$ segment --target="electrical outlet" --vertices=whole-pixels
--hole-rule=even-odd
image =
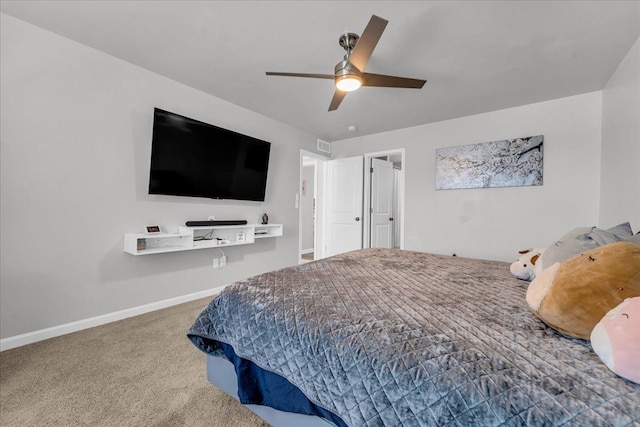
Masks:
[[[220,268],[225,267],[226,265],[227,257],[224,255],[220,257],[219,262]]]
[[[220,267],[220,262],[219,258],[213,258],[213,263],[212,265],[214,269],[216,269]]]

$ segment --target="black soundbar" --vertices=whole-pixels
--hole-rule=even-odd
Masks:
[[[243,225],[247,224],[247,220],[208,220],[206,221],[187,221],[185,226],[191,227],[214,226],[239,225]]]

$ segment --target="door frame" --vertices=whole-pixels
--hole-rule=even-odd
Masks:
[[[314,233],[314,259],[321,259],[324,255],[324,230],[323,223],[325,215],[325,204],[323,194],[321,194],[324,190],[324,162],[331,159],[329,157],[313,152],[301,149],[299,160],[299,182],[298,189],[296,193],[296,207],[298,211],[298,263],[301,263],[303,248],[302,247],[303,223],[301,203],[301,194],[303,182],[304,157],[316,159],[314,186],[314,196],[316,201],[315,210]],[[320,185],[321,191],[318,191]]]
[[[364,201],[363,228],[363,248],[370,248],[370,242],[371,226],[370,222],[371,202],[371,176],[370,172],[371,162],[371,158],[386,156],[400,155],[402,167],[399,174],[399,186],[398,203],[400,207],[400,249],[404,249],[405,217],[405,171],[406,167],[405,148],[398,148],[383,151],[368,153],[364,153],[364,160],[365,164],[363,182]]]

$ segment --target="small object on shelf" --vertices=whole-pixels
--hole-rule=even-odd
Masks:
[[[140,251],[146,249],[146,239],[142,238],[141,239],[137,239],[137,250]]]
[[[269,218],[266,212],[264,213],[263,214],[261,218],[262,220],[262,224],[266,225],[267,223],[268,225]]]
[[[160,227],[157,225],[147,225],[145,228],[145,233],[150,234],[156,234],[161,233]]]

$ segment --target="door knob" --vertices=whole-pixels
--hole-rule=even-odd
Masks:
[[[355,219],[356,221],[360,221],[360,217],[356,217]]]
[[[391,217],[390,216],[389,221],[394,221],[394,219],[395,218]]]

